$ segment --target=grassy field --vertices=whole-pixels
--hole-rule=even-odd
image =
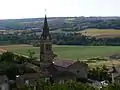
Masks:
[[[53,50],[58,56],[58,58],[62,58],[73,59],[77,59],[77,58],[81,59],[85,59],[93,57],[106,57],[115,53],[119,53],[118,52],[120,53],[120,47],[118,46],[64,46],[66,45],[61,46],[57,45],[53,45]],[[36,56],[39,56],[39,49],[40,51],[39,47],[33,47],[30,45],[8,45],[4,46],[0,46],[1,49],[3,49],[14,52],[27,55],[28,53],[26,52],[30,49],[32,51],[36,52]]]
[[[90,36],[94,36],[99,38],[110,37],[120,37],[120,30],[110,29],[87,29],[79,32],[83,34],[83,35]]]
[[[78,57],[80,59],[78,60],[83,60],[93,57],[106,57],[115,53],[120,53],[120,47],[118,46],[65,46],[53,45],[53,51],[57,54],[59,59],[70,59],[77,60]],[[25,55],[28,55],[27,51],[30,49],[32,51],[36,52],[36,56],[39,57],[39,50],[41,50],[37,47],[33,47],[30,45],[8,45],[4,46],[0,46],[0,50],[1,48],[0,52],[2,53],[3,51],[2,49],[14,52]],[[120,61],[118,60],[111,60],[107,61],[98,61],[94,63],[89,63],[90,66],[94,66],[98,65],[97,66],[105,64],[109,66],[113,64],[120,65]]]

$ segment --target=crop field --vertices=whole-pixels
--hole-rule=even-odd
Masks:
[[[53,45],[53,50],[58,56],[58,58],[74,59],[76,60],[77,58],[81,59],[85,59],[93,57],[106,57],[115,53],[120,53],[120,47],[118,46],[75,46],[59,45]],[[37,57],[39,56],[39,49],[40,51],[39,47],[34,47],[30,45],[3,45],[5,46],[0,46],[0,52],[5,52],[1,50],[7,50],[9,51],[18,53],[28,55],[28,51],[30,48],[30,50],[35,52]]]
[[[70,59],[75,60],[80,59],[78,60],[83,60],[94,57],[106,57],[111,55],[115,53],[120,53],[120,47],[118,46],[70,46],[60,45],[62,46],[57,45],[53,45],[53,49],[54,53],[58,55],[58,57],[56,58],[63,59]],[[1,53],[5,51],[6,50],[17,53],[24,55],[28,55],[28,51],[30,48],[30,50],[35,52],[36,53],[35,56],[39,58],[39,49],[40,51],[39,47],[34,47],[30,45],[3,45],[5,46],[0,46],[0,51]],[[109,65],[109,66],[113,64],[120,64],[120,61],[118,60],[111,60],[109,61],[98,61],[94,63],[89,63],[90,66],[94,66],[97,65],[97,66],[105,64]]]
[[[115,37],[120,37],[120,30],[110,29],[87,29],[79,32],[83,34],[83,35],[90,36],[94,36],[98,38],[99,38],[112,37],[110,38]]]

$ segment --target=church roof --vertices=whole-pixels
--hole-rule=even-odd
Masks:
[[[64,67],[66,68],[75,63],[77,61],[69,60],[55,60],[53,64],[57,66]]]
[[[47,68],[47,70],[49,75],[52,75],[54,77],[58,76],[56,77],[63,76],[63,77],[66,76],[74,76],[75,74],[71,72],[67,71],[62,71],[57,68],[56,65],[52,64]]]
[[[55,74],[58,76],[63,76],[63,77],[67,76],[71,77],[69,76],[75,76],[75,74],[71,72],[67,71],[60,71]]]

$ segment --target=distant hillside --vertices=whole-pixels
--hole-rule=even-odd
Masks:
[[[120,29],[120,17],[50,17],[52,18],[48,18],[49,26],[50,26],[50,30],[54,30],[61,29],[64,31],[76,31],[83,30],[87,28],[91,28],[106,29]],[[12,19],[4,20],[0,20],[0,30],[8,30],[12,29],[13,30],[41,30],[43,25],[44,18],[29,18],[27,19]]]

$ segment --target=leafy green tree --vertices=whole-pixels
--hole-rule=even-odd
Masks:
[[[24,64],[24,62],[27,62],[28,58],[21,55],[15,55],[15,61],[20,64]]]
[[[36,61],[36,57],[34,56],[35,54],[35,52],[34,52],[29,49],[28,51],[29,61],[30,62],[34,61],[35,59]]]
[[[104,65],[100,68],[100,67],[93,68],[88,71],[88,76],[93,79],[102,80],[109,80],[108,68]]]
[[[3,61],[10,62],[14,62],[14,54],[11,52],[6,52],[2,54],[0,60]]]

